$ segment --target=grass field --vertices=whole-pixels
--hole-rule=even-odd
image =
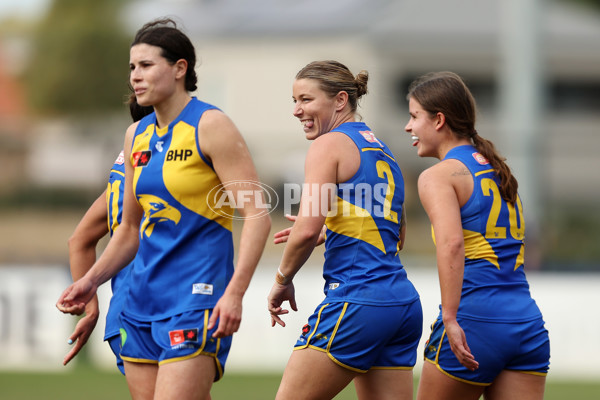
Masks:
[[[0,400],[31,400],[35,399],[54,400],[103,400],[107,399],[116,400],[130,399],[125,379],[117,373],[102,371],[86,367],[79,367],[68,373],[21,373],[0,371]],[[211,393],[213,400],[266,400],[273,399],[279,383],[280,375],[242,374],[229,373],[219,382],[214,385]],[[600,399],[600,382],[593,382],[587,381],[577,382],[573,381],[565,382],[549,379],[546,389],[545,400],[593,400]],[[356,399],[353,386],[349,386],[337,396],[335,400],[349,400]]]

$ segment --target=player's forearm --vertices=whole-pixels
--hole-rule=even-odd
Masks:
[[[226,290],[229,293],[234,293],[240,296],[244,295],[249,285],[263,252],[271,227],[271,221],[270,216],[266,215],[260,218],[247,219],[244,222],[240,239],[237,264],[235,268],[234,274]]]
[[[315,228],[316,224],[304,224],[302,218],[298,218],[291,232],[281,260],[278,273],[285,275],[284,281],[291,281],[296,274],[308,259],[315,247],[319,238],[320,230]]]
[[[86,275],[97,287],[110,279],[133,260],[137,252],[139,244],[139,228],[121,224],[112,237],[103,253]]]
[[[461,297],[464,272],[464,250],[462,251],[462,246],[449,246],[438,250],[438,270],[441,294],[442,312],[442,317],[444,321],[456,319]]]

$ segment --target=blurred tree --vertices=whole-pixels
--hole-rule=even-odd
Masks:
[[[120,12],[125,2],[120,0],[53,0],[48,12],[41,22],[33,40],[33,53],[25,75],[25,80],[32,109],[42,114],[67,115],[71,116],[97,114],[112,110],[123,109],[123,97],[127,93],[129,36],[120,22]]]

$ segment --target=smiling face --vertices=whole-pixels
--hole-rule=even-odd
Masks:
[[[161,48],[143,43],[132,46],[130,50],[130,83],[135,93],[138,104],[142,106],[155,106],[170,96],[175,92],[177,78],[181,75],[180,66],[177,64],[170,64],[161,54]]]
[[[409,111],[410,117],[409,121],[405,127],[405,131],[411,134],[413,142],[413,146],[417,147],[417,152],[420,157],[434,157],[439,158],[439,148],[442,137],[441,133],[436,128],[439,122],[437,118],[422,108],[422,107],[412,96],[409,101]]]
[[[324,91],[320,89],[318,80],[313,79],[296,79],[293,85],[293,98],[294,104],[293,115],[301,121],[307,140],[313,140],[335,128],[339,123],[337,116],[340,109],[340,103],[338,97],[329,97]]]

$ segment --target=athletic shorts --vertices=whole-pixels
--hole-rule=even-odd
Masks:
[[[425,346],[425,360],[435,364],[440,371],[457,380],[472,384],[485,386],[490,385],[503,370],[509,370],[543,376],[547,374],[549,368],[550,348],[548,332],[545,328],[542,318],[531,321],[515,323],[503,323],[478,321],[458,318],[458,322],[465,333],[467,343],[475,359],[479,364],[479,369],[471,371],[461,365],[451,350],[442,320],[439,316],[432,326],[432,331],[430,337]]]
[[[108,342],[108,343],[110,347],[116,358],[116,361],[117,367],[121,373],[121,374],[125,375],[124,366],[123,361],[120,355],[121,345],[121,340],[120,335],[114,335],[104,340]]]
[[[293,350],[309,348],[325,352],[336,364],[356,372],[364,373],[371,369],[399,369],[412,370],[416,362],[417,348],[422,332],[422,310],[419,298],[408,305],[392,306],[378,306],[347,303],[328,303],[326,298],[308,319],[308,323],[302,328],[302,332]]]
[[[189,359],[201,355],[213,357],[216,365],[216,371],[215,382],[223,376],[226,361],[231,345],[232,337],[218,338],[213,338],[212,334],[217,330],[217,325],[210,331],[206,329],[212,309],[186,312],[163,320],[153,321],[139,321],[127,315],[124,310],[121,314],[121,356],[124,361],[139,363],[152,363],[160,365],[167,363]]]

